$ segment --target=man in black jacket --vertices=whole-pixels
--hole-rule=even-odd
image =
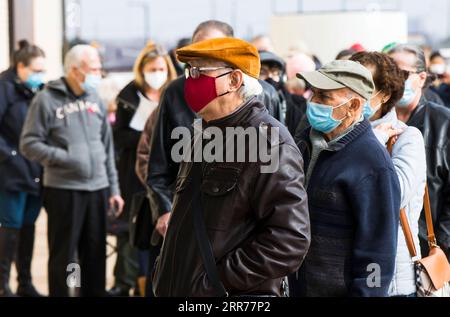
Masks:
[[[306,110],[306,100],[303,96],[291,94],[286,88],[285,82],[286,72],[286,64],[282,58],[271,52],[265,51],[260,51],[261,69],[260,79],[265,81],[273,86],[279,95],[280,99],[280,116],[279,120],[287,127],[290,133],[294,136],[297,127],[302,118],[305,114]]]
[[[174,151],[173,156],[175,160],[181,159],[170,222],[159,259],[155,267],[153,287],[156,297],[194,297],[230,295],[285,296],[287,289],[284,277],[298,269],[308,249],[310,239],[308,206],[303,181],[304,177],[302,157],[287,129],[270,115],[264,105],[255,98],[263,90],[257,79],[260,68],[258,53],[254,46],[242,40],[231,38],[213,38],[177,50],[178,59],[188,64],[189,77],[186,81],[185,97],[188,104],[203,120],[196,120],[194,136],[186,134],[180,143],[193,145],[183,149],[183,158],[176,158],[178,152]],[[264,152],[269,154],[269,165],[265,164]]]
[[[168,86],[160,102],[159,116],[155,126],[152,138],[147,181],[153,217],[156,222],[156,230],[162,238],[165,234],[172,207],[173,191],[173,184],[176,178],[179,168],[179,164],[172,161],[171,156],[171,150],[176,140],[171,140],[171,133],[175,127],[187,127],[192,130],[192,125],[194,120],[197,116],[188,106],[184,98],[184,87],[186,79],[183,75],[177,79]],[[211,20],[201,23],[194,32],[192,39],[194,43],[213,38],[230,37],[234,36],[233,29],[228,24],[218,21]],[[268,109],[270,114],[279,120],[279,98],[277,93],[273,87],[266,82],[260,81],[264,91],[259,98]]]
[[[408,125],[418,128],[424,136],[426,150],[427,172],[427,180],[429,189],[433,223],[438,245],[443,249],[449,259],[450,257],[450,142],[450,111],[445,107],[429,101],[423,95],[423,91],[427,78],[426,65],[423,51],[415,46],[409,45],[398,45],[388,53],[397,63],[401,69],[409,73],[408,81],[405,88],[405,95],[397,106],[398,117]],[[428,255],[427,231],[424,214],[422,213],[419,230],[421,245],[422,256]]]

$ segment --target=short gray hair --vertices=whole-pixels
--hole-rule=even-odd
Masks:
[[[243,85],[239,88],[238,93],[244,101],[245,101],[256,95],[260,95],[263,91],[263,89],[261,85],[257,79],[248,75],[244,73],[243,74]]]
[[[71,68],[74,66],[80,67],[84,57],[87,55],[91,56],[95,54],[99,54],[97,50],[97,49],[92,46],[83,44],[81,44],[73,47],[66,53],[64,61],[64,73],[67,75]]]
[[[406,44],[398,44],[388,51],[388,55],[395,53],[406,52],[406,53],[410,53],[414,55],[416,60],[414,65],[417,70],[417,72],[426,72],[427,70],[426,58],[424,52],[420,47],[416,45]]]

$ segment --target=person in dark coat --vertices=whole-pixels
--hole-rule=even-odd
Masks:
[[[260,51],[261,69],[260,79],[265,81],[274,87],[278,93],[280,98],[280,120],[288,129],[290,133],[294,136],[297,127],[306,111],[306,99],[302,96],[293,94],[288,91],[286,87],[286,62],[278,56],[271,52],[264,51]]]
[[[13,295],[9,287],[9,279],[10,267],[17,246],[16,264],[18,275],[18,286],[17,295],[36,297],[40,296],[33,286],[30,272],[34,240],[35,223],[42,205],[41,196],[41,167],[37,163],[29,161],[19,153],[19,142],[22,129],[30,103],[35,94],[44,84],[43,78],[45,71],[45,55],[42,49],[23,40],[19,44],[19,48],[14,54],[13,65],[0,75],[0,296],[9,296]]]
[[[119,183],[125,202],[124,211],[120,218],[128,223],[131,208],[134,194],[145,191],[145,188],[139,180],[134,169],[136,162],[136,152],[139,140],[146,121],[157,107],[162,93],[165,88],[176,76],[174,67],[166,51],[151,41],[141,52],[135,61],[134,72],[135,78],[120,92],[117,98],[117,104],[116,121],[113,127],[115,146],[119,156],[118,167]],[[135,287],[137,278],[146,276],[142,269],[138,275],[138,250],[129,244],[129,238],[127,233],[118,235],[118,255],[114,271],[115,279],[115,286],[108,292],[112,296],[127,296],[130,289]]]
[[[180,164],[171,219],[154,273],[154,290],[157,297],[246,296],[287,296],[286,276],[298,269],[309,247],[309,216],[303,180],[303,161],[291,135],[281,123],[270,116],[266,108],[256,97],[263,90],[258,80],[260,65],[258,53],[255,47],[249,43],[235,38],[214,38],[193,44],[177,51],[178,58],[189,64],[189,76],[186,82],[185,98],[190,108],[201,116],[202,120],[196,120],[193,147],[185,150]],[[255,145],[257,154],[265,146],[271,152],[270,162],[263,164],[261,155],[254,160],[248,157]],[[210,144],[207,140],[208,131],[214,131],[216,145],[213,159],[206,153]],[[235,143],[232,139],[245,137],[243,129],[252,135],[248,141]],[[230,152],[243,154],[243,160],[228,156]],[[187,144],[191,144],[191,135],[186,135]],[[198,161],[196,149],[202,150]],[[207,128],[198,127],[199,123]]]
[[[298,75],[313,86],[313,96],[307,106],[307,114],[311,127],[296,135],[296,141],[304,158],[305,177],[311,221],[311,246],[303,264],[298,272],[290,280],[294,296],[320,297],[373,297],[388,296],[389,288],[394,275],[399,221],[400,199],[400,184],[392,161],[387,152],[375,136],[369,122],[364,119],[362,111],[365,103],[373,95],[374,85],[371,72],[359,63],[346,60],[337,60],[323,66],[318,72],[302,72]]]
[[[426,151],[427,173],[427,183],[429,191],[433,224],[438,244],[450,260],[450,145],[449,141],[450,135],[450,110],[443,106],[427,100],[423,93],[427,85],[428,77],[424,52],[417,46],[404,44],[396,46],[388,53],[396,62],[400,68],[406,72],[408,80],[405,85],[405,93],[396,107],[398,118],[409,126],[417,127],[423,133]],[[428,256],[429,249],[428,244],[426,222],[423,210],[419,224],[419,234],[422,256]]]
[[[177,75],[178,76],[184,75],[185,70],[185,66],[184,63],[179,62],[176,57],[176,50],[180,48],[190,44],[192,39],[188,38],[181,38],[177,43],[177,44],[176,48],[172,49],[169,54],[173,65],[174,65]]]
[[[172,207],[173,191],[173,187],[179,168],[179,163],[174,162],[170,156],[171,149],[174,143],[171,139],[171,133],[175,127],[186,127],[193,131],[192,123],[197,116],[188,106],[184,98],[184,92],[186,77],[182,76],[172,82],[167,88],[160,102],[158,118],[153,131],[148,169],[147,183],[152,211],[156,212],[159,216],[157,220],[155,228],[161,239],[164,236]],[[197,27],[193,34],[193,43],[213,38],[234,37],[234,32],[231,26],[223,22],[214,20],[210,20],[202,23]],[[261,80],[259,81],[263,89],[263,93],[257,97],[266,107],[271,115],[276,119],[280,119],[280,102],[279,97],[275,89],[269,84]]]

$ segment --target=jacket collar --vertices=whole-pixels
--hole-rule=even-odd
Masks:
[[[394,108],[382,117],[370,123],[372,127],[373,128],[374,128],[381,124],[388,123],[392,124],[393,127],[398,128],[406,128],[406,125],[398,119],[396,112],[395,107]]]
[[[422,95],[421,99],[420,99],[418,104],[416,108],[412,111],[410,118],[414,117],[414,115],[422,110],[425,106],[427,102],[427,101],[424,95]]]
[[[27,98],[31,99],[35,96],[34,95],[33,91],[30,89],[20,80],[14,67],[10,67],[9,69],[0,74],[0,80],[8,81],[8,82],[12,83],[17,91]]]
[[[408,121],[407,120],[406,125],[410,126],[414,126],[421,130],[423,126],[423,120],[420,118],[423,118],[423,114],[426,109],[426,105],[428,102],[424,96],[422,96],[417,107],[413,110]]]
[[[125,88],[124,87],[117,97],[118,100],[124,103],[133,105],[134,107],[138,106],[140,102],[140,98],[139,93],[140,93],[144,96],[145,96],[145,92],[141,91],[135,81],[136,80],[131,81]]]
[[[337,138],[328,142],[326,148],[323,150],[334,151],[340,151],[366,131],[370,128],[370,124],[365,118],[363,120],[349,127],[344,134]],[[311,130],[309,136],[312,145],[316,144],[320,144],[323,146],[324,143],[318,140],[319,137],[325,140],[322,134],[312,129]]]
[[[240,125],[242,122],[254,112],[260,112],[265,110],[265,106],[258,102],[257,101],[255,96],[245,102],[232,113],[224,117],[214,120],[207,122],[203,120],[203,126],[214,126],[222,128]]]

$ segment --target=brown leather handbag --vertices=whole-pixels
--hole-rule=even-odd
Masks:
[[[424,198],[424,209],[427,227],[427,237],[430,250],[428,256],[415,261],[415,268],[417,292],[417,297],[450,297],[450,267],[446,255],[437,244],[434,232],[429,196],[428,187],[426,184]],[[400,211],[400,221],[410,255],[413,260],[417,257],[417,253],[405,209],[403,207]],[[390,138],[387,144],[388,151],[392,156],[392,148],[396,139]]]

